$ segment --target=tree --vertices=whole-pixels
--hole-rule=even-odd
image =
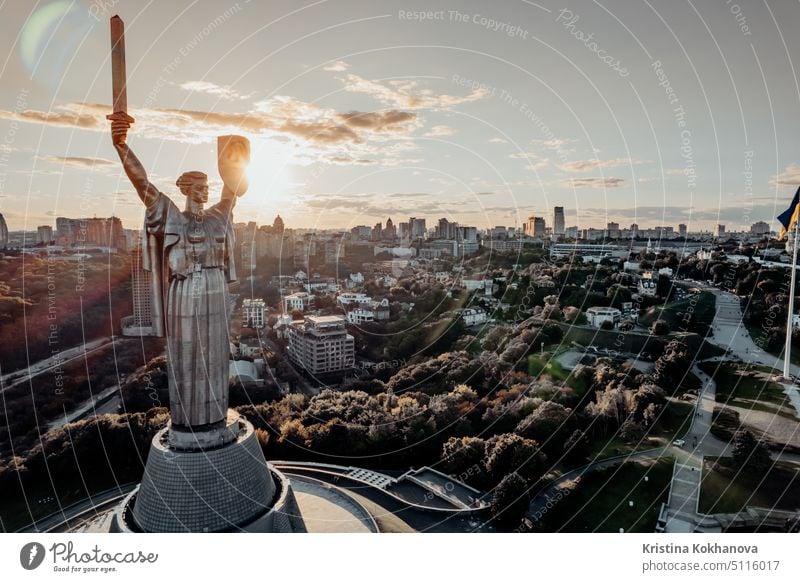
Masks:
[[[533,481],[537,479],[544,473],[546,457],[540,450],[537,442],[517,435],[507,433],[493,437],[487,441],[485,464],[490,480],[497,484],[507,475],[515,471],[528,480]]]
[[[771,466],[772,462],[770,454],[766,447],[758,440],[757,441],[753,435],[749,430],[740,430],[735,433],[733,441],[733,458],[735,465],[740,469],[755,474],[759,474],[767,472]]]
[[[445,470],[460,479],[472,484],[480,483],[480,476],[484,469],[483,463],[485,454],[486,443],[483,439],[476,437],[451,437],[444,445],[442,451],[442,458]]]
[[[692,357],[689,352],[688,346],[683,342],[679,340],[672,340],[667,345],[662,354],[655,362],[653,377],[654,382],[663,388],[672,390],[678,387],[688,373],[692,363]]]
[[[571,409],[552,401],[545,401],[538,408],[519,423],[515,431],[519,435],[545,444],[549,453],[555,448],[560,449],[562,441],[571,431]]]
[[[565,458],[571,461],[576,462],[585,458],[589,450],[589,441],[584,432],[580,429],[576,429],[565,443],[563,448]]]
[[[513,527],[519,523],[523,514],[527,508],[529,499],[528,485],[525,479],[515,472],[505,476],[492,493],[491,504],[492,511],[498,525],[504,528]]]

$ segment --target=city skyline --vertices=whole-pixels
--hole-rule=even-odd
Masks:
[[[740,229],[734,230],[726,223],[716,223],[707,228],[692,230],[684,223],[674,224],[658,223],[648,226],[634,222],[627,224],[618,220],[610,220],[603,224],[599,222],[589,225],[572,224],[565,222],[565,207],[556,205],[553,209],[554,216],[551,221],[544,214],[530,214],[523,222],[514,225],[497,224],[484,228],[477,228],[478,232],[489,232],[497,228],[504,228],[525,234],[526,224],[532,219],[543,220],[543,226],[548,236],[553,235],[571,237],[567,234],[575,229],[579,232],[586,230],[592,231],[601,230],[627,230],[635,228],[645,230],[672,229],[679,236],[694,234],[717,233],[720,226],[724,227],[722,232],[735,233],[749,232],[755,228],[763,235],[777,232],[770,222],[757,220],[749,224],[742,224]],[[396,228],[402,225],[410,228],[407,238],[422,238],[426,234],[435,232],[436,226],[425,227],[427,219],[433,223],[434,214],[421,218],[409,216],[407,222],[395,221],[391,216],[387,216],[375,225],[361,224],[345,227],[333,226],[319,230],[319,232],[352,232],[358,229],[374,229],[377,225],[388,221],[396,224]],[[48,243],[54,241],[54,227],[57,228],[59,220],[70,222],[84,220],[103,221],[120,219],[113,215],[109,217],[87,216],[62,216],[54,217],[51,224],[40,224],[26,230],[8,229],[12,233],[26,232],[37,233],[37,243]],[[264,222],[238,220],[234,224],[242,225],[254,222],[259,227],[273,227],[273,222],[266,218]],[[302,232],[313,232],[313,230],[298,226],[286,225],[287,229]],[[128,226],[122,221],[122,227],[126,230],[142,230],[139,225]],[[280,221],[282,228],[285,221],[279,213],[272,218]],[[414,221],[422,225],[415,228],[410,227]],[[468,226],[457,221],[449,224]],[[560,224],[558,214],[561,209]],[[437,221],[447,219],[438,217]]]
[[[800,177],[793,146],[800,124],[793,112],[798,92],[789,57],[797,42],[790,34],[741,36],[737,22],[726,6],[706,7],[692,15],[684,9],[610,3],[607,10],[585,1],[571,9],[531,4],[498,7],[490,20],[479,2],[467,2],[457,9],[414,2],[401,8],[384,1],[368,7],[313,5],[236,3],[225,7],[202,2],[184,11],[173,5],[154,12],[124,0],[113,6],[128,22],[129,105],[136,120],[130,136],[158,187],[176,197],[175,170],[202,169],[212,176],[212,201],[220,185],[213,168],[212,136],[225,132],[245,133],[253,141],[252,196],[241,209],[260,222],[279,212],[296,227],[320,229],[368,224],[398,213],[448,219],[481,228],[522,223],[535,210],[564,204],[569,224],[637,223],[642,226],[685,223],[690,231],[711,230],[720,222],[735,230],[761,219],[774,224]],[[11,6],[0,25],[7,58],[0,69],[0,207],[11,230],[31,229],[77,205],[82,215],[119,216],[127,227],[141,223],[141,210],[114,160],[105,115],[109,109],[106,7],[83,3],[53,2],[44,6]],[[746,14],[750,31],[781,26],[784,6]],[[609,67],[580,40],[590,35],[618,64]],[[535,67],[514,64],[518,52],[534,53]],[[471,35],[471,48],[451,49],[465,32]],[[367,34],[388,41],[375,48],[361,41]],[[676,51],[672,26],[688,33]],[[293,39],[308,36],[313,42],[293,43]]]

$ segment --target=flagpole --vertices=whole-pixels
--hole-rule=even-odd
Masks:
[[[794,229],[793,247],[792,252],[791,277],[788,306],[787,325],[784,355],[784,363],[783,376],[785,380],[789,380],[791,376],[791,347],[793,327],[794,297],[798,249],[798,224],[795,220]]]

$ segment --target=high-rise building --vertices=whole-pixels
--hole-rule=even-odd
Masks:
[[[313,375],[340,372],[354,368],[354,339],[346,330],[344,317],[336,315],[328,316],[314,316],[306,315],[303,321],[293,322],[288,331],[288,354],[291,361]]]
[[[608,222],[606,230],[607,230],[607,234],[608,238],[616,239],[620,237],[620,227],[619,223],[613,222]]]
[[[402,222],[398,224],[398,236],[404,240],[408,240],[411,236],[411,230],[409,222]]]
[[[42,244],[46,245],[53,242],[53,230],[51,226],[44,225],[37,227],[37,244]]]
[[[725,235],[725,233],[726,229],[724,224],[717,224],[715,227],[714,232],[714,236],[716,237],[720,237]]]
[[[678,225],[679,236],[683,238],[686,238],[688,232],[687,225],[682,223]]]
[[[357,239],[366,240],[370,240],[372,233],[372,228],[368,226],[360,225],[352,228],[350,232],[352,237]]]
[[[755,235],[760,236],[768,235],[770,232],[770,228],[769,224],[763,221],[759,221],[752,224],[750,230],[751,234]]]
[[[133,305],[133,315],[121,318],[122,335],[134,337],[150,336],[154,334],[153,324],[152,275],[151,271],[145,270],[142,264],[141,245],[137,242],[131,254],[131,282]]]
[[[459,224],[449,221],[445,218],[440,218],[437,225],[434,230],[434,237],[437,239],[455,239],[456,235],[456,230]]]
[[[125,235],[121,221],[118,217],[102,218],[80,218],[76,219],[61,217],[56,217],[56,243],[68,247],[100,246],[114,248],[123,252],[127,248]]]
[[[554,211],[553,234],[559,236],[565,234],[565,223],[564,208],[560,206],[555,206]]]
[[[386,225],[382,233],[382,239],[394,239],[397,235],[397,231],[395,227],[391,218],[387,218]]]
[[[538,238],[543,238],[546,234],[546,223],[543,217],[530,216],[527,221],[523,225],[523,233],[528,236]]]
[[[412,217],[409,219],[410,235],[413,238],[424,238],[426,231],[426,220],[423,218],[418,218]]]
[[[242,311],[242,327],[258,329],[265,327],[265,317],[266,307],[263,299],[253,299],[247,298],[243,300]]]

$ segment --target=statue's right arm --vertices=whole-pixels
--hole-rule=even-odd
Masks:
[[[127,131],[130,125],[127,121],[121,120],[114,120],[112,123],[112,138],[114,146],[119,156],[127,176],[145,205],[149,206],[155,201],[159,194],[158,190],[149,180],[142,164],[126,143]]]

